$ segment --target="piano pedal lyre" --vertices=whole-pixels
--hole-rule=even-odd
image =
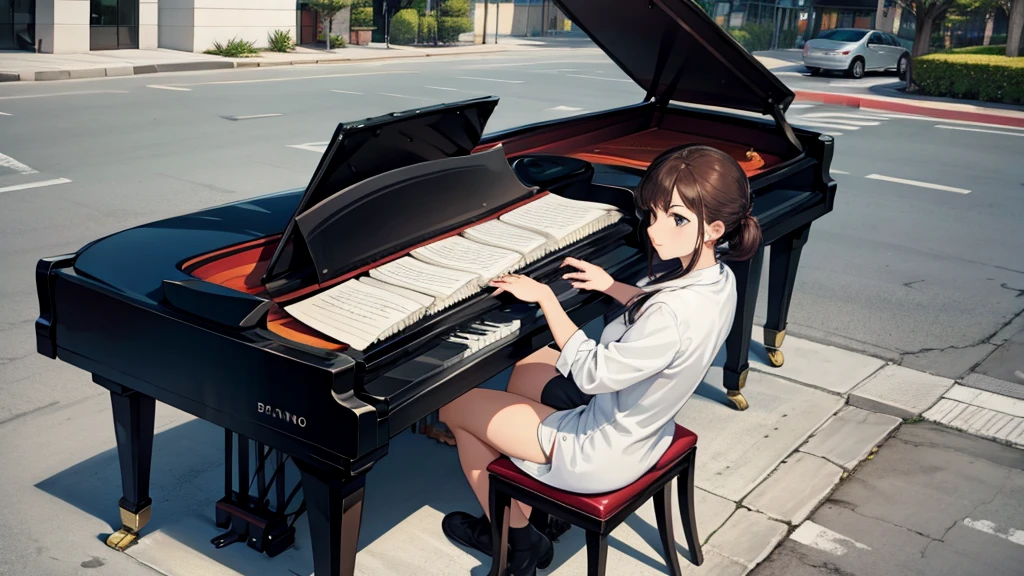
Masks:
[[[121,552],[132,546],[139,538],[138,532],[149,522],[151,515],[151,505],[147,505],[137,513],[132,513],[120,507],[120,516],[122,523],[122,528],[109,536],[106,541],[107,546]]]

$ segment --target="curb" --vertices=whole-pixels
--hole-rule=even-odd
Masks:
[[[63,70],[50,70],[30,72],[0,72],[0,82],[23,81],[42,81],[127,76],[165,72],[201,71],[224,69],[273,67],[299,65],[354,63],[413,58],[423,58],[441,56],[465,56],[508,52],[513,50],[498,50],[491,49],[469,51],[447,54],[423,54],[409,53],[367,58],[338,57],[277,61],[238,60],[183,62],[132,66],[124,65],[101,68],[90,68]]]
[[[1014,127],[1024,128],[1024,113],[1017,117],[991,113],[937,108],[919,104],[846,94],[799,90],[793,90],[797,101],[813,102],[865,109],[871,109],[919,115],[950,120],[970,121]]]

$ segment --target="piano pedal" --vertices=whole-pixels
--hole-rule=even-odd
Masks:
[[[444,429],[430,425],[423,426],[424,432],[427,437],[450,446],[456,446],[456,441],[453,434],[448,429]]]
[[[106,541],[107,546],[116,550],[122,552],[137,542],[138,535],[136,533],[128,531],[124,529],[120,529],[108,537]]]
[[[290,548],[295,542],[295,527],[288,524],[287,517],[270,510],[265,500],[262,507],[252,507],[248,510],[237,504],[234,499],[225,497],[216,504],[216,520],[219,527],[231,526],[229,530],[211,539],[211,543],[218,549],[240,542],[245,542],[249,548],[273,557]]]

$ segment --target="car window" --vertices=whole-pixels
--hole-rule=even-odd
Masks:
[[[872,33],[868,41],[869,44],[887,44],[883,39],[882,34],[876,32]]]
[[[834,29],[825,32],[819,35],[819,38],[842,42],[857,42],[864,38],[867,32],[862,30],[838,29]]]

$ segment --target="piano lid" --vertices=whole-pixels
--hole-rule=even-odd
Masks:
[[[487,121],[498,103],[498,97],[489,96],[392,113],[372,118],[339,124],[284,232],[262,280],[264,284],[313,265],[301,235],[295,230],[295,221],[300,215],[338,192],[364,180],[389,171],[423,162],[468,155],[478,145]]]
[[[690,0],[554,0],[566,17],[586,32],[619,67],[647,92],[646,100],[653,98],[666,103],[670,100],[771,114],[776,104],[786,111],[795,95],[777,78]]]

